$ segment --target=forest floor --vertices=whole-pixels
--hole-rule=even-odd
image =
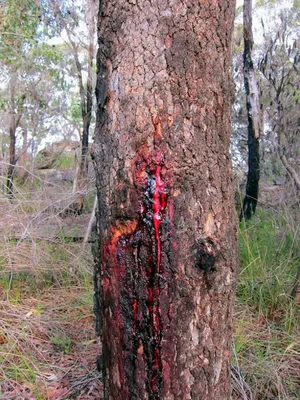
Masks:
[[[18,192],[16,200],[12,202],[0,198],[0,400],[8,399],[27,400],[100,399],[102,391],[101,375],[96,368],[96,358],[100,351],[100,344],[95,332],[93,309],[93,264],[89,243],[85,248],[81,241],[92,207],[94,195],[93,192],[83,216],[62,218],[53,205],[59,194],[48,192],[43,186],[39,186],[30,193]],[[239,236],[240,248],[240,267],[234,321],[234,336],[232,366],[233,400],[295,400],[300,398],[300,304],[299,291],[295,297],[290,295],[300,263],[298,211],[291,208],[281,211],[261,206],[255,218],[247,224],[241,224]],[[74,232],[74,242],[69,232]],[[49,223],[49,231],[44,229]]]
[[[100,351],[100,341],[96,336],[93,312],[93,263],[90,246],[82,243],[91,214],[94,196],[94,189],[87,193],[84,214],[80,216],[61,216],[64,211],[73,200],[71,184],[57,180],[57,173],[51,182],[48,176],[38,179],[29,185],[15,187],[15,198],[11,200],[4,196],[0,198],[0,400],[8,399],[25,400],[100,399],[102,391],[101,376],[96,367],[96,358]]]
[[[49,279],[45,275],[43,282],[41,276],[24,274],[18,277],[0,281],[0,348],[0,399],[41,400],[80,399],[84,400],[99,399],[102,391],[101,377],[96,368],[96,357],[100,350],[99,338],[95,337],[95,331],[93,311],[93,288],[90,274],[78,278],[76,283],[74,277],[69,276],[63,280],[61,275],[57,283],[49,283]],[[73,245],[72,251],[76,251]]]

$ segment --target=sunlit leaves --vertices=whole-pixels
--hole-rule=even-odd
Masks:
[[[35,36],[39,22],[40,10],[35,0],[5,0],[0,2],[0,59],[7,64],[16,63],[29,50],[31,46],[35,44]]]

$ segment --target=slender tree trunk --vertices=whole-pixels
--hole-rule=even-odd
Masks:
[[[235,0],[202,1],[128,0],[113,1],[103,0],[100,14],[97,93],[98,108],[95,141],[93,152],[98,190],[98,205],[97,220],[100,239],[95,285],[97,293],[95,310],[101,322],[100,333],[103,348],[102,361],[105,400],[118,400],[189,400],[230,400],[230,367],[231,325],[237,257],[236,228],[229,150],[230,134],[230,116],[233,93],[231,74],[231,36],[233,24]]]
[[[76,169],[73,187],[73,193],[79,192],[75,201],[70,208],[77,214],[81,214],[83,209],[85,194],[88,184],[88,166],[89,144],[89,134],[91,121],[92,117],[93,97],[94,84],[93,83],[93,69],[95,54],[95,48],[94,44],[95,38],[95,17],[97,4],[96,0],[86,0],[86,15],[89,32],[88,57],[87,80],[87,84],[85,89],[82,64],[79,55],[79,48],[82,43],[76,44],[72,37],[72,32],[61,13],[59,6],[59,2],[51,4],[62,25],[66,31],[67,35],[73,55],[77,74],[77,78],[81,105],[82,124],[81,147],[81,154],[78,158],[78,165]]]
[[[93,98],[93,91],[94,87],[93,80],[93,69],[95,54],[95,48],[94,44],[95,36],[95,22],[96,4],[97,4],[95,0],[88,0],[88,6],[87,17],[89,29],[89,35],[88,58],[88,67],[86,97],[86,106],[82,113],[83,121],[82,149],[81,164],[81,174],[87,181],[88,167],[87,158],[89,150],[89,132],[91,121],[92,116]]]
[[[9,86],[10,94],[10,100],[9,123],[9,164],[7,172],[7,183],[6,181],[7,194],[11,197],[13,197],[13,179],[16,161],[16,131],[17,127],[16,116],[15,91],[16,77],[16,73],[12,72]]]
[[[16,131],[15,120],[15,116],[12,112],[10,116],[9,136],[10,140],[9,151],[9,164],[7,172],[7,181],[6,185],[7,189],[7,194],[11,197],[13,197],[13,180],[16,162]]]
[[[93,97],[94,84],[93,83],[93,69],[95,54],[94,42],[95,38],[95,22],[96,4],[97,4],[95,0],[88,0],[88,6],[87,17],[89,29],[88,63],[88,67],[86,95],[85,107],[82,113],[83,122],[82,145],[81,159],[80,161],[78,183],[79,181],[78,189],[83,190],[87,188],[88,184],[88,166],[89,144],[89,134],[91,121],[92,117]],[[84,194],[83,194],[78,197],[80,214],[82,212],[84,200]]]
[[[26,127],[23,127],[23,131],[22,134],[23,138],[22,147],[22,151],[20,157],[20,166],[21,168],[19,169],[18,176],[19,181],[24,182],[24,181],[28,174],[28,172],[26,168],[27,160],[28,140],[28,132]]]
[[[6,183],[7,193],[12,199],[13,195],[13,180],[17,161],[16,154],[16,131],[20,123],[22,115],[22,109],[25,98],[24,93],[20,98],[18,102],[16,102],[16,97],[17,73],[15,72],[11,72],[10,82],[9,86],[10,94],[10,109],[9,132],[9,137],[10,141],[9,150],[9,164],[7,172],[7,181]]]
[[[246,187],[246,192],[240,215],[240,221],[242,218],[249,219],[254,214],[256,209],[259,190],[260,166],[259,144],[259,140],[262,130],[262,116],[259,101],[259,91],[252,59],[253,36],[252,29],[252,0],[244,0],[244,11],[243,15],[244,31],[244,79],[246,95],[246,102],[248,117],[248,171]]]
[[[90,218],[83,241],[83,246],[82,244],[83,249],[85,248],[89,240],[90,240],[93,226],[95,223],[96,211],[98,203],[97,195],[96,194],[94,201],[92,212]]]

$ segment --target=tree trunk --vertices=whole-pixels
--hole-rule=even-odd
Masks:
[[[15,170],[16,160],[16,132],[15,117],[14,113],[10,113],[9,137],[10,141],[9,150],[9,163],[7,173],[7,181],[6,185],[7,189],[7,193],[9,197],[13,197],[13,179]]]
[[[240,221],[242,218],[249,219],[254,214],[256,209],[259,189],[260,167],[259,140],[262,130],[262,118],[259,101],[259,91],[252,59],[253,36],[252,29],[252,0],[244,0],[244,11],[243,15],[244,33],[244,79],[246,95],[246,102],[248,118],[248,171],[246,187],[246,192],[240,215]]]
[[[18,179],[19,181],[24,183],[25,180],[28,175],[27,165],[27,158],[28,152],[27,154],[28,148],[28,132],[27,127],[23,127],[22,137],[23,135],[22,149],[20,157],[20,167],[18,173]]]
[[[94,88],[93,81],[93,69],[95,53],[94,43],[95,37],[95,24],[96,0],[88,0],[88,15],[89,35],[88,58],[88,69],[85,107],[82,109],[83,129],[81,147],[81,158],[79,167],[78,184],[78,189],[82,191],[88,187],[88,166],[89,144],[89,133],[92,116],[93,100],[93,92]],[[84,199],[85,195],[81,194],[78,199],[80,214],[83,209]]]
[[[25,98],[25,93],[21,96],[18,102],[16,100],[16,85],[18,84],[17,79],[17,74],[14,70],[11,74],[9,86],[10,94],[10,106],[9,129],[9,137],[10,141],[9,150],[9,164],[7,172],[7,180],[6,185],[8,197],[13,197],[13,180],[17,161],[16,154],[16,131],[19,125],[22,115],[22,109]]]
[[[231,74],[231,38],[235,4],[234,0],[196,1],[183,2],[179,0],[125,1],[114,2],[102,0],[99,25],[98,77],[96,90],[98,106],[96,133],[93,151],[98,191],[97,221],[100,238],[98,264],[95,272],[97,295],[95,311],[101,322],[100,333],[103,348],[102,359],[104,398],[112,400],[175,399],[225,400],[230,398],[230,367],[231,325],[237,257],[236,228],[229,150],[230,134],[230,116],[233,93]]]
[[[72,207],[76,210],[76,214],[82,214],[83,209],[85,194],[88,184],[88,166],[89,144],[89,133],[92,116],[93,98],[93,91],[94,87],[93,82],[93,69],[95,53],[94,43],[95,37],[95,26],[96,0],[87,0],[87,23],[89,27],[88,63],[87,74],[87,86],[85,90],[82,73],[82,66],[79,60],[78,50],[70,35],[69,38],[71,44],[76,65],[79,85],[81,99],[82,117],[83,125],[81,143],[81,155],[78,160],[79,164],[78,168],[76,172],[78,174],[75,178],[76,185],[73,190],[80,193]]]
[[[89,40],[88,49],[87,83],[85,88],[84,82],[82,61],[81,63],[79,50],[82,45],[81,40],[77,44],[73,38],[71,28],[65,20],[59,8],[59,2],[55,3],[53,2],[52,6],[56,15],[60,21],[66,32],[74,60],[80,97],[82,121],[81,150],[81,153],[77,160],[78,164],[76,167],[73,189],[73,193],[79,193],[75,200],[71,205],[69,210],[77,214],[81,214],[83,210],[85,194],[88,184],[88,165],[89,143],[89,133],[92,116],[93,98],[93,92],[94,88],[93,79],[93,69],[95,53],[95,48],[94,44],[95,38],[95,17],[97,4],[96,0],[86,0],[86,14],[88,29],[88,36]]]
[[[11,197],[13,197],[13,179],[16,162],[16,130],[17,128],[15,104],[15,92],[16,78],[17,76],[15,72],[12,72],[9,84],[10,98],[9,122],[9,163],[7,173],[7,179],[6,186],[7,194]]]

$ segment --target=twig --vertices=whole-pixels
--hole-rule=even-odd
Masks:
[[[66,398],[65,396],[69,395],[75,388],[82,385],[83,387],[95,380],[100,380],[101,375],[98,373],[97,375],[90,378],[87,377],[91,374],[89,372],[86,377],[81,380],[81,381],[73,383],[69,389],[62,395],[58,398],[55,400],[62,400]]]
[[[92,227],[94,220],[96,212],[97,202],[98,202],[97,193],[95,196],[93,208],[92,212],[87,229],[85,235],[83,242],[83,249],[85,248],[86,244],[87,244],[91,233]]]

